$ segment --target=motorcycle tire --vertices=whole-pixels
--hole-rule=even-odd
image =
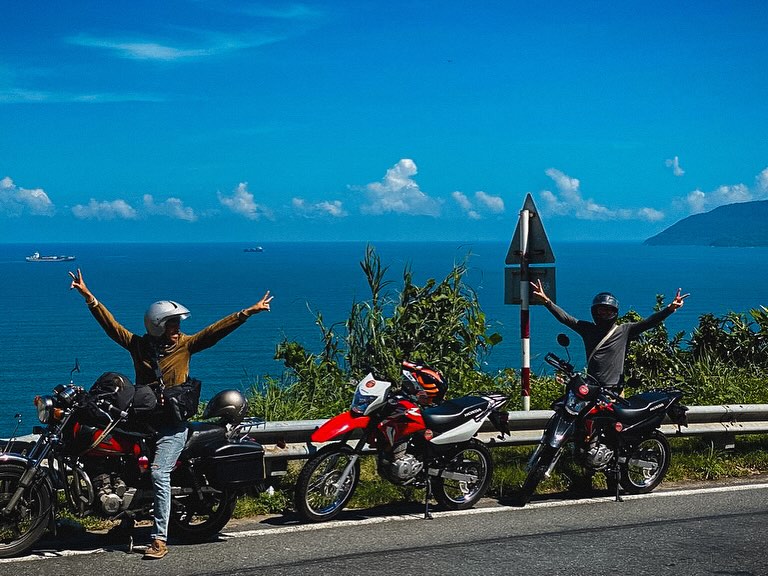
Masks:
[[[329,520],[337,516],[350,500],[357,486],[360,475],[360,460],[356,460],[343,486],[337,487],[337,481],[354,456],[354,452],[348,445],[332,444],[321,449],[305,463],[299,475],[295,489],[295,508],[302,520],[310,522],[320,522]]]
[[[476,481],[469,482],[438,476],[432,480],[432,493],[438,503],[442,506],[451,510],[462,510],[470,508],[485,495],[491,480],[493,471],[493,463],[491,455],[485,445],[476,440],[471,440],[468,444],[457,447],[445,458],[446,462],[443,472],[474,475],[478,477]]]
[[[641,494],[653,491],[663,480],[669,467],[671,450],[667,439],[661,431],[655,430],[651,435],[643,438],[637,443],[629,447],[626,452],[626,459],[620,466],[620,484],[624,491],[630,494]]]
[[[557,454],[558,450],[548,445],[540,445],[537,450],[531,463],[530,468],[525,480],[522,485],[517,498],[520,505],[523,506],[529,502],[537,487],[543,479],[546,472]]]
[[[36,482],[25,491],[13,512],[8,516],[0,516],[0,558],[19,556],[30,550],[44,534],[49,525],[53,511],[52,504],[52,496],[49,486],[46,482]],[[0,508],[4,508],[17,488],[20,480],[26,469],[22,466],[7,463],[0,465]]]
[[[232,517],[236,504],[236,493],[225,489],[221,491],[207,491],[203,493],[202,500],[196,492],[175,496],[172,502],[172,508],[169,522],[170,534],[186,542],[197,543],[209,540],[223,529]]]

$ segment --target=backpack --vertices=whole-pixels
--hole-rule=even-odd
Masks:
[[[133,402],[135,393],[135,387],[129,378],[123,374],[115,372],[105,372],[97,379],[88,391],[89,399],[80,410],[78,419],[84,423],[99,426],[106,426],[112,419],[105,410],[108,403],[122,411],[127,411]]]

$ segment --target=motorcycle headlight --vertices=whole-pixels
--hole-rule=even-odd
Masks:
[[[34,400],[38,418],[41,423],[46,424],[52,420],[54,405],[53,398],[49,396],[36,396]]]
[[[575,416],[579,414],[588,404],[588,401],[580,400],[572,390],[569,390],[566,397],[565,406],[566,411]]]
[[[365,394],[360,392],[360,390],[356,390],[351,406],[351,412],[359,414],[364,414],[373,401],[376,400],[377,396]]]

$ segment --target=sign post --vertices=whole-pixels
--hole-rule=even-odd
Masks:
[[[527,194],[505,261],[505,304],[521,304],[520,323],[521,347],[521,393],[524,410],[530,410],[530,319],[529,308],[530,304],[543,304],[539,301],[530,302],[530,281],[541,279],[550,299],[555,302],[555,266],[536,266],[544,264],[554,264],[555,258],[531,195]]]

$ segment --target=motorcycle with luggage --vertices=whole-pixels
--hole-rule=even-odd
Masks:
[[[295,490],[295,507],[301,519],[311,522],[325,521],[336,517],[351,500],[360,479],[360,460],[366,454],[375,453],[378,474],[392,484],[425,489],[425,517],[430,517],[429,502],[431,497],[446,508],[456,510],[470,508],[485,494],[491,480],[493,465],[489,449],[475,437],[488,419],[502,435],[508,433],[508,413],[502,409],[508,398],[497,393],[479,393],[443,401],[447,386],[442,374],[427,366],[405,361],[402,365],[403,382],[400,388],[369,373],[359,381],[349,410],[330,419],[312,433],[311,442],[326,444],[306,462],[300,473]]]
[[[112,371],[102,375],[90,390],[74,385],[71,378],[69,384],[56,386],[50,395],[37,396],[34,401],[40,423],[32,432],[38,437],[21,451],[19,441],[9,443],[0,456],[0,558],[21,555],[28,551],[50,530],[55,536],[58,512],[66,510],[76,517],[90,516],[113,521],[134,521],[152,518],[153,492],[150,467],[153,454],[153,432],[137,422],[146,387],[134,386],[126,376]],[[238,494],[245,489],[264,486],[265,476],[264,450],[261,445],[249,439],[247,430],[253,423],[245,419],[248,402],[238,390],[225,390],[215,395],[208,403],[203,415],[204,422],[188,422],[188,440],[171,476],[172,504],[170,531],[173,537],[192,542],[206,540],[221,530],[231,518]]]
[[[687,407],[681,403],[683,392],[677,387],[650,390],[625,398],[615,390],[601,385],[589,374],[576,372],[571,362],[548,352],[544,360],[556,369],[556,378],[565,384],[565,395],[553,403],[554,413],[546,425],[540,442],[528,461],[526,478],[518,496],[520,504],[525,505],[530,499],[540,482],[551,475],[567,447],[571,444],[574,461],[589,477],[596,472],[604,472],[609,488],[615,490],[616,499],[620,500],[620,489],[629,494],[651,493],[663,480],[670,464],[671,450],[667,438],[659,429],[666,418],[678,427],[687,426]],[[557,340],[566,350],[570,342],[566,334],[559,334]]]

